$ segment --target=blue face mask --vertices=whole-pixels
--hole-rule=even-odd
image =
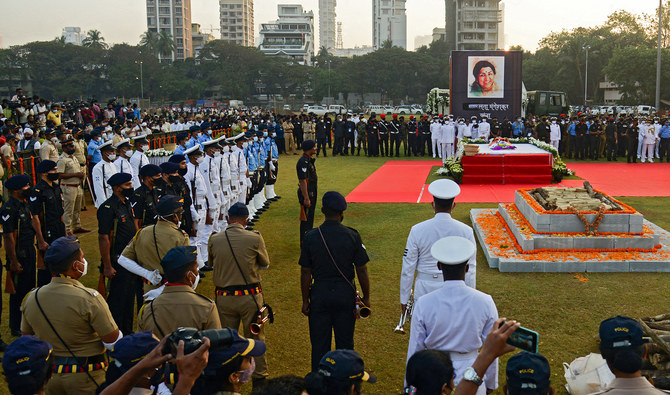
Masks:
[[[253,139],[254,142],[257,142],[258,141],[258,137],[256,136],[254,136]]]
[[[266,137],[268,136],[268,133],[266,132],[264,132],[263,136]]]

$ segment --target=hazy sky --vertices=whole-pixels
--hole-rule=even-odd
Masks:
[[[3,47],[39,40],[50,40],[60,35],[64,26],[80,26],[82,30],[99,29],[108,43],[139,43],[139,37],[146,29],[146,12],[144,0],[116,0],[107,2],[83,0],[68,0],[56,3],[45,0],[31,0],[29,5],[19,1],[3,1],[0,23],[0,33]],[[535,50],[539,41],[550,32],[582,26],[594,26],[602,23],[611,12],[622,9],[635,13],[653,13],[658,5],[658,0],[504,0],[506,7],[504,24],[506,45],[521,45],[526,49]],[[371,0],[338,0],[337,11],[337,20],[343,22],[343,39],[345,47],[371,45]],[[444,0],[407,0],[408,50],[413,50],[415,36],[432,34],[433,27],[444,27]],[[315,27],[318,32],[318,0],[256,0],[254,5],[256,36],[260,23],[277,19],[277,3],[298,3],[315,13]],[[192,21],[207,27],[219,28],[218,0],[192,0]],[[218,38],[220,32],[214,31],[214,35]]]

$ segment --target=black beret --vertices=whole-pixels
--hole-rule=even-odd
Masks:
[[[178,246],[170,249],[160,262],[164,272],[167,273],[187,265],[191,264],[197,260],[197,247],[193,246]]]
[[[188,133],[184,132],[183,132],[176,134],[176,140],[179,141],[188,138]]]
[[[46,252],[44,258],[45,265],[53,265],[61,262],[80,249],[80,244],[78,238],[75,236],[63,236],[52,242]]]
[[[162,216],[166,216],[170,215],[174,213],[177,208],[183,207],[184,202],[184,198],[178,196],[172,195],[166,195],[161,197],[156,206],[157,214]]]
[[[181,162],[186,160],[186,159],[185,155],[179,154],[175,154],[177,155],[172,155],[168,160],[168,162],[176,163],[178,164]]]
[[[228,215],[231,217],[247,217],[249,214],[248,208],[242,203],[240,202],[236,202],[238,203],[233,204],[228,211]]]
[[[140,169],[139,174],[140,176],[145,177],[149,176],[149,177],[157,175],[162,173],[162,171],[160,167],[154,164],[147,164]]]
[[[27,175],[22,174],[18,175],[14,175],[5,181],[5,187],[10,190],[18,190],[30,185],[30,179]]]
[[[347,208],[347,204],[346,200],[343,195],[338,192],[334,191],[329,191],[324,194],[322,198],[322,206],[325,208],[329,208],[338,211],[345,211]]]
[[[316,142],[313,140],[305,140],[304,142],[303,140],[301,147],[303,151],[307,151],[312,149],[316,146]]]
[[[163,173],[173,173],[177,172],[180,167],[181,166],[177,163],[173,162],[165,162],[159,165]]]
[[[107,180],[107,183],[111,186],[116,186],[120,185],[129,181],[131,181],[132,177],[132,175],[128,173],[117,173],[113,175]]]
[[[37,173],[45,173],[57,167],[57,166],[56,162],[49,160],[43,160],[37,165],[36,170]]]
[[[63,146],[68,144],[72,144],[74,143],[74,139],[70,138],[69,139],[63,140],[60,142],[62,147]]]

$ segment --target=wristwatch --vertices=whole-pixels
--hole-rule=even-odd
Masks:
[[[463,375],[463,379],[474,383],[475,385],[480,386],[483,382],[483,381],[478,375],[473,367],[469,367],[464,371]]]

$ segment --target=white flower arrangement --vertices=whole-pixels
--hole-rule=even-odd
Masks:
[[[163,148],[158,148],[160,149],[149,150],[145,152],[144,152],[147,157],[159,157],[170,156],[174,153],[172,151],[168,151]]]

